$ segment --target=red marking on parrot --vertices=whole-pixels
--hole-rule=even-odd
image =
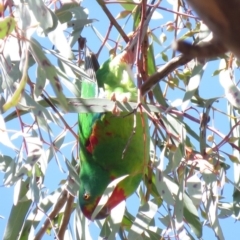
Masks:
[[[86,146],[87,151],[92,154],[94,150],[94,147],[98,144],[98,140],[97,137],[92,134],[87,141]]]
[[[124,195],[124,191],[122,188],[116,187],[113,192],[107,203],[104,206],[97,215],[96,218],[97,219],[101,219],[107,217],[113,208],[119,204],[121,202],[126,199],[126,196]],[[82,211],[87,218],[90,219],[91,219],[92,214],[94,211],[99,202],[101,197],[100,197],[98,198],[97,198],[94,205],[92,204],[82,208]]]
[[[92,131],[91,136],[90,134],[89,138],[86,143],[85,146],[88,152],[92,154],[96,145],[98,144],[98,139],[97,134],[98,130],[97,125],[94,125]]]
[[[111,123],[107,120],[104,121],[105,126],[109,125]]]
[[[111,210],[116,206],[122,201],[126,199],[126,197],[124,193],[124,190],[122,188],[116,187],[113,192],[109,200],[108,199],[108,203],[106,205],[109,207],[107,208]]]
[[[107,137],[108,136],[112,136],[112,133],[110,132],[106,132]]]

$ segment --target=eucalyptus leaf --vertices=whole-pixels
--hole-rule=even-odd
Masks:
[[[32,202],[31,200],[25,200],[27,201],[18,201],[15,206],[14,204],[12,207],[9,219],[8,220],[7,226],[5,230],[3,238],[4,240],[17,239],[20,234],[22,230],[23,224],[24,226],[24,221],[26,217],[31,206]],[[21,181],[20,188],[19,196],[19,200],[27,193],[27,187],[29,183],[29,179],[25,180],[27,181]]]

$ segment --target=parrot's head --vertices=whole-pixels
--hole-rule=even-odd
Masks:
[[[107,187],[113,179],[110,175],[109,172],[104,170],[100,167],[96,165],[96,168],[91,168],[91,174],[85,164],[81,170],[80,175],[79,203],[81,209],[83,213],[87,218],[91,220],[92,214],[99,202],[99,201]],[[102,219],[107,217],[110,213],[113,208],[125,199],[124,190],[117,186],[114,190],[111,196],[107,202],[94,219]]]
[[[99,191],[99,195],[98,195],[92,191],[92,189],[85,188],[86,185],[85,185],[82,183],[81,182],[79,194],[79,199],[80,207],[82,211],[85,216],[86,217],[91,220],[92,213],[93,213],[101,197],[100,193]],[[110,211],[106,205],[105,205],[97,215],[95,218],[96,219],[101,219],[105,218],[109,215]]]

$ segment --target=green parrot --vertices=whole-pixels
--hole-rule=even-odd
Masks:
[[[94,219],[101,219],[107,217],[112,209],[122,201],[134,193],[134,192],[139,185],[148,163],[149,155],[149,129],[146,114],[136,113],[123,113],[104,112],[100,113],[79,113],[79,119],[80,164],[81,162],[80,175],[79,201],[82,212],[89,219],[91,219],[92,214],[105,190],[110,183],[115,179],[125,175],[129,175],[125,179],[118,183],[111,196],[105,205]],[[82,82],[81,94],[83,98],[87,98],[98,97],[100,88],[104,89],[104,97],[109,99],[121,101],[132,101],[137,102],[137,89],[133,81],[133,75],[131,69],[134,59],[134,53],[130,51],[123,51],[122,53],[104,63],[96,72],[96,76],[97,82]]]

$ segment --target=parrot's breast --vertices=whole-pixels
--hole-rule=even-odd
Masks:
[[[83,210],[84,215],[90,218],[92,213],[97,205],[104,191],[111,182],[115,179],[125,175],[129,175],[125,179],[118,183],[107,203],[96,218],[106,217],[106,214],[110,212],[114,207],[124,200],[134,192],[140,183],[146,166],[148,161],[148,148],[149,148],[146,136],[147,123],[146,116],[139,113],[133,114],[121,113],[119,117],[109,112],[100,114],[92,123],[90,130],[84,131],[90,133],[83,138],[83,133],[80,139],[80,154],[81,162],[80,183],[82,188],[90,194],[92,200],[88,202],[84,202],[84,206],[80,206]],[[84,192],[79,195],[84,195]],[[84,119],[82,115],[82,120]]]
[[[84,148],[85,159],[89,161],[94,161],[105,169],[111,171],[113,176],[116,178],[125,174],[138,174],[143,172],[143,168],[147,161],[145,149],[146,149],[145,135],[144,128],[147,126],[142,126],[141,115],[139,114],[131,114],[121,113],[120,116],[116,116],[111,113],[104,113],[92,124],[92,130],[86,139]],[[137,127],[133,127],[135,123]]]

